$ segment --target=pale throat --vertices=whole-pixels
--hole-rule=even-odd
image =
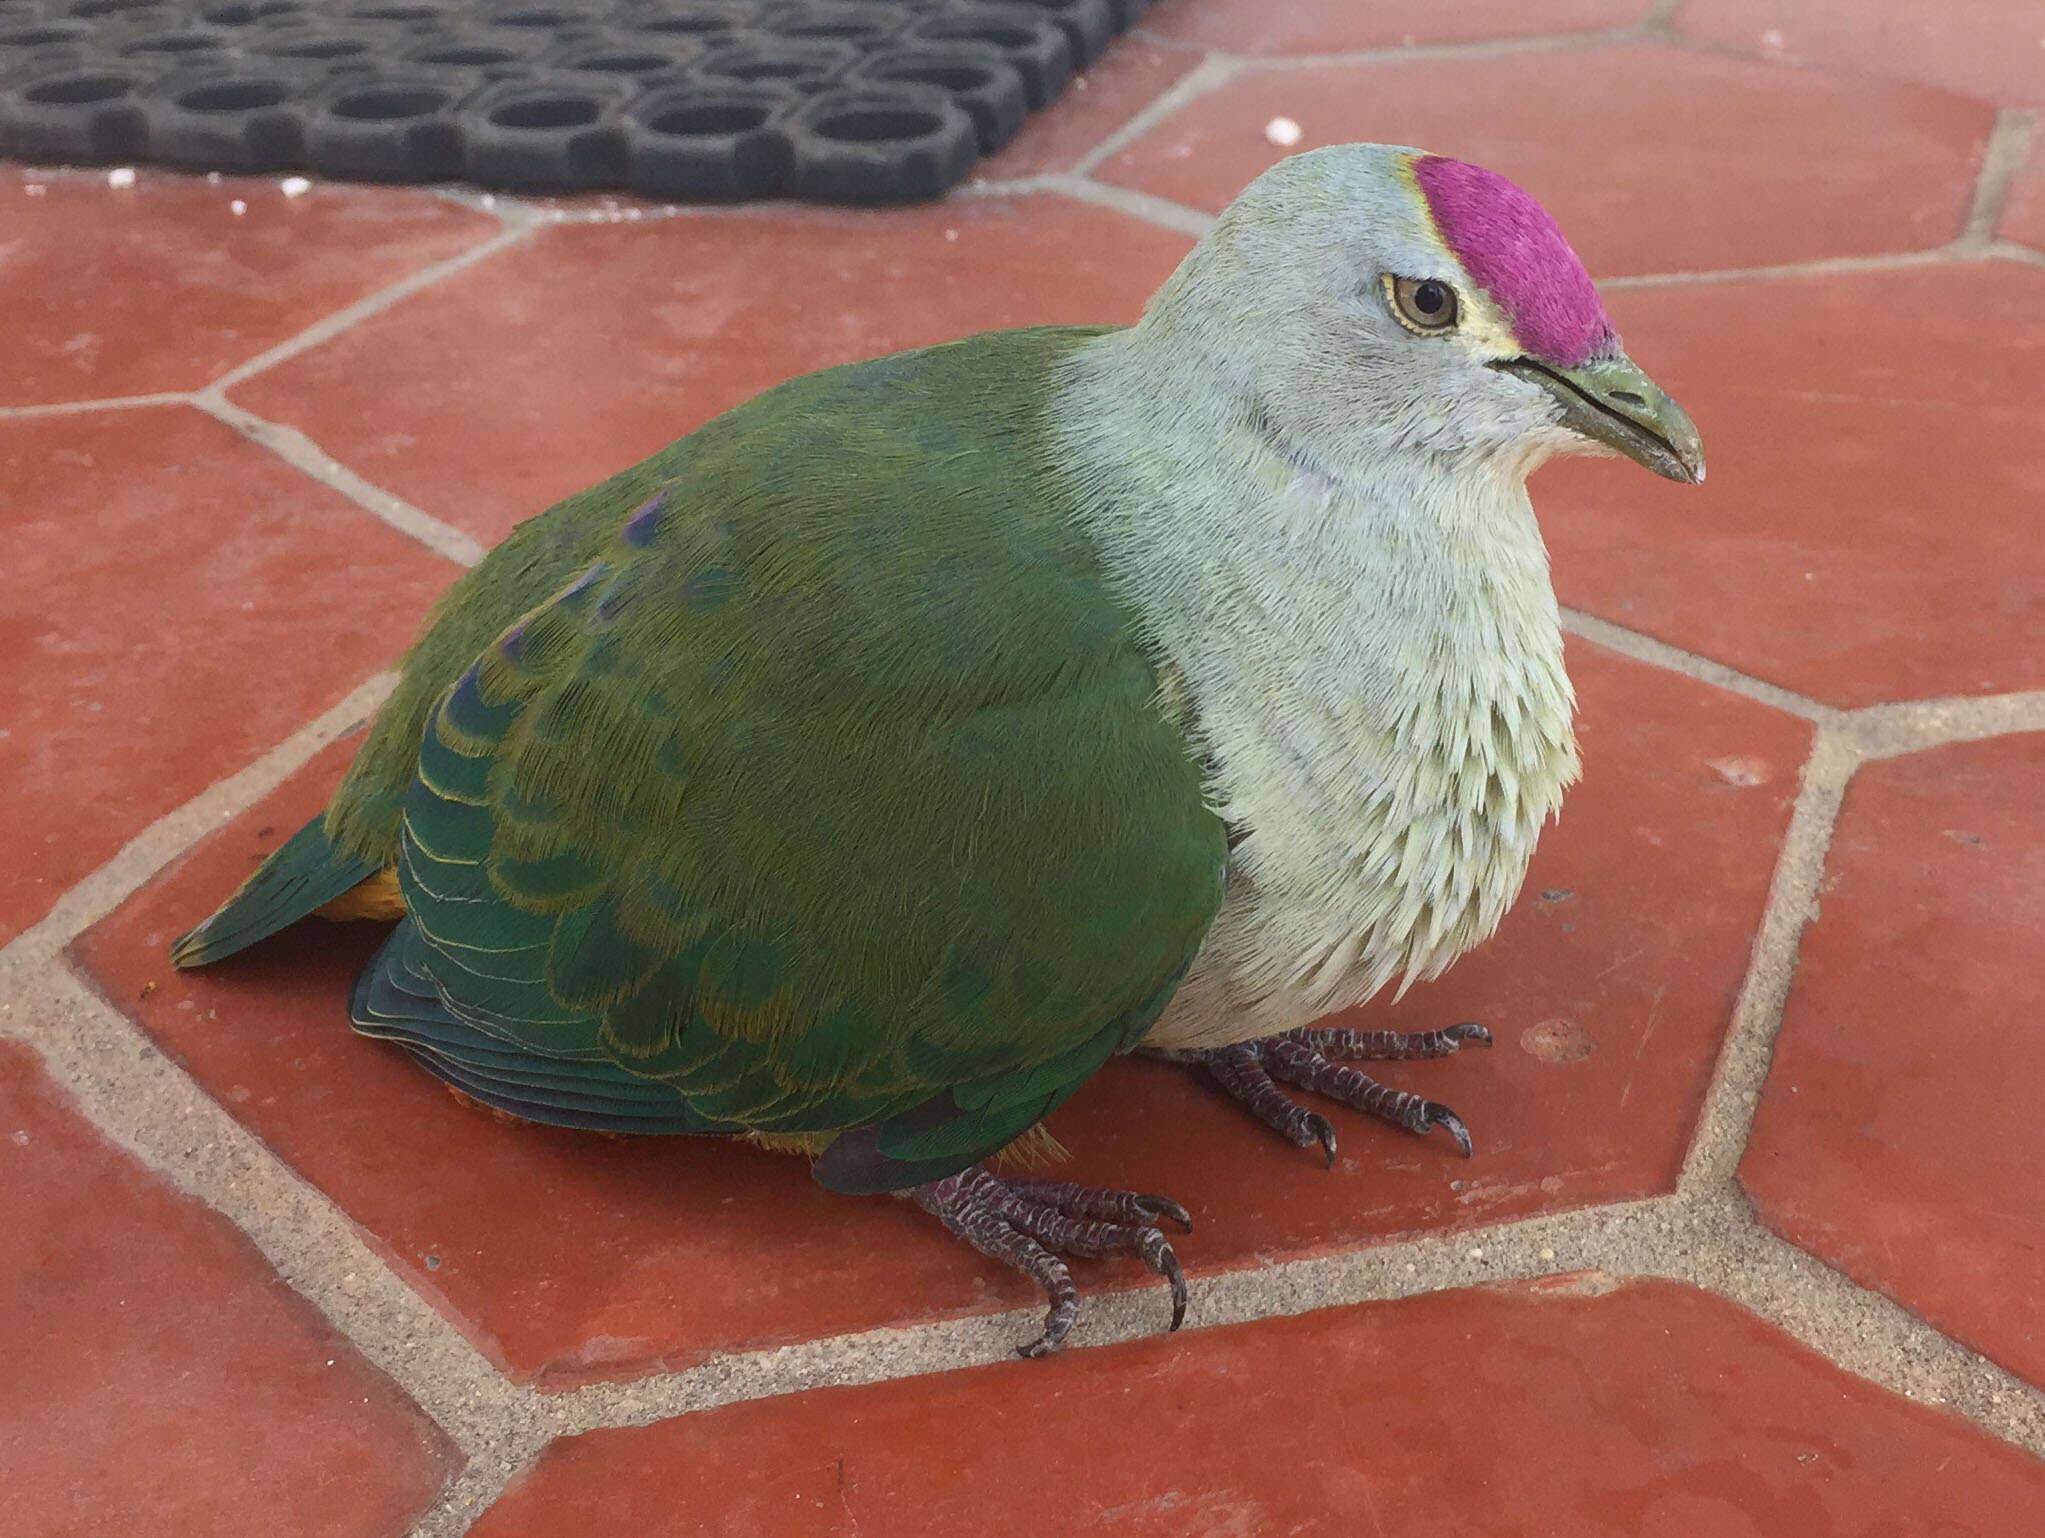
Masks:
[[[1494,929],[1521,883],[1537,837],[1577,769],[1558,617],[1541,540],[1517,466],[1414,454],[1374,467],[1308,465],[1274,445],[1243,412],[1189,398],[1167,415],[1089,411],[1083,374],[1062,417],[1088,489],[1081,510],[1112,579],[1140,615],[1185,702],[1184,726],[1209,765],[1209,797],[1233,830],[1229,896],[1193,971],[1149,1038],[1151,1045],[1210,1046],[1307,1023],[1400,981],[1433,975]]]

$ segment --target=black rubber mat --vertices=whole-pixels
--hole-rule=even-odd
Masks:
[[[692,200],[792,197],[822,202],[887,203],[934,197],[1012,136],[1030,112],[1048,105],[1149,0],[317,0],[0,0],[0,154],[37,163],[152,162],[232,173],[291,171],[386,182],[467,180],[485,187],[540,191],[615,189]]]

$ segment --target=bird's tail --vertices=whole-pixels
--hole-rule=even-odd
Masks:
[[[336,850],[325,834],[322,817],[316,817],[276,850],[209,918],[174,941],[169,957],[177,968],[202,966],[237,952],[333,902],[380,874],[377,866]]]

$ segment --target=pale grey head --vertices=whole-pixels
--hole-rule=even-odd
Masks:
[[[1583,268],[1551,220],[1530,197],[1492,172],[1407,147],[1345,144],[1285,159],[1247,187],[1152,302],[1139,329],[1175,349],[1190,348],[1267,423],[1273,438],[1302,461],[1332,472],[1415,454],[1497,469],[1520,478],[1555,452],[1621,453],[1674,480],[1701,482],[1705,468],[1698,434],[1682,410],[1626,357]]]

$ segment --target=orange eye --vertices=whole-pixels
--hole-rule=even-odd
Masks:
[[[1396,318],[1410,330],[1423,335],[1443,334],[1455,329],[1459,316],[1459,305],[1454,288],[1438,280],[1402,278],[1387,274],[1383,280],[1387,295]]]

